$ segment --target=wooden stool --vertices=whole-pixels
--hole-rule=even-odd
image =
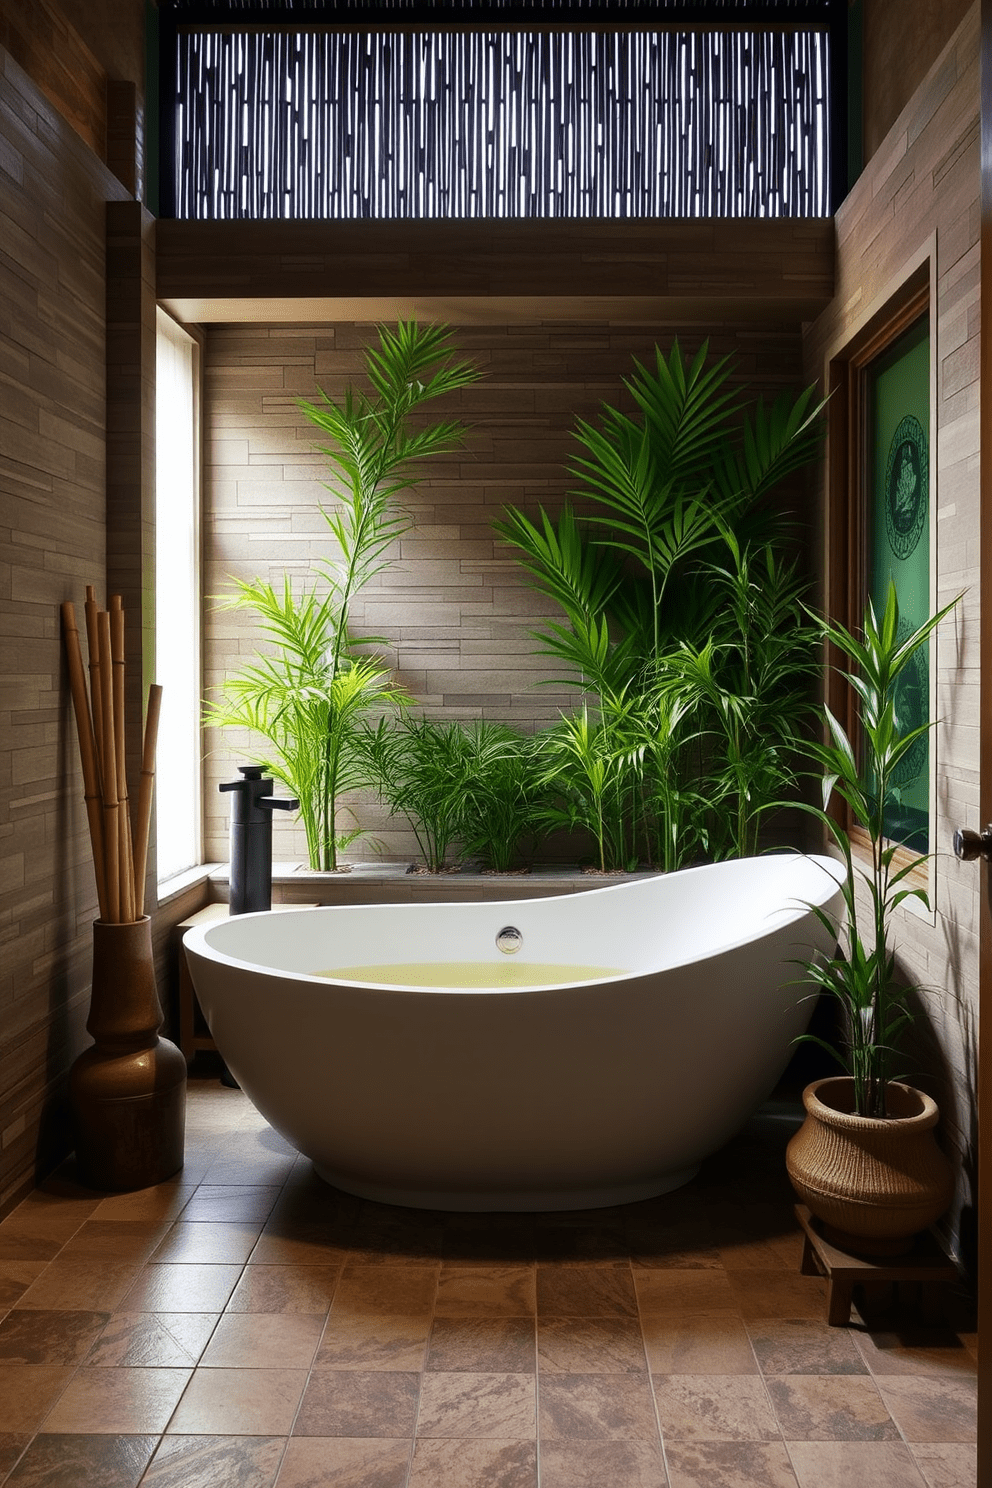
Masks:
[[[217,1049],[197,1001],[182,942],[185,931],[195,926],[228,918],[230,908],[226,902],[209,904],[176,925],[179,969],[178,991],[179,1019],[179,1047],[188,1061],[199,1051]],[[272,905],[273,910],[315,908],[317,904]]]
[[[819,1224],[805,1205],[795,1205],[795,1214],[805,1235],[800,1268],[803,1275],[824,1275],[828,1284],[828,1323],[832,1326],[849,1325],[854,1285],[877,1283],[926,1283],[955,1281],[959,1278],[957,1268],[928,1231],[916,1236],[911,1249],[901,1255],[872,1258],[848,1254],[822,1235]]]

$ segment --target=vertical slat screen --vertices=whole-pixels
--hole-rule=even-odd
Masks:
[[[550,31],[405,29],[401,31],[253,30],[219,32],[207,29],[177,33],[176,215],[193,219],[516,218],[620,218],[722,216],[820,216],[829,212],[828,34],[821,30]]]

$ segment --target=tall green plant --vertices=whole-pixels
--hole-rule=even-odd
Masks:
[[[796,764],[804,738],[804,726],[813,714],[812,685],[818,670],[818,630],[808,622],[801,602],[806,586],[798,577],[795,563],[780,559],[771,543],[741,543],[729,529],[722,533],[728,555],[725,563],[708,563],[701,573],[718,602],[709,637],[701,647],[686,641],[659,664],[659,685],[692,709],[706,750],[707,794],[719,808],[709,844],[714,856],[746,856],[756,854],[762,817],[796,784]]]
[[[822,437],[821,409],[810,388],[794,399],[778,398],[769,409],[759,398],[748,411],[744,394],[730,384],[733,367],[728,357],[709,365],[706,343],[690,362],[675,342],[667,357],[657,348],[653,367],[635,363],[635,374],[624,382],[638,412],[633,417],[605,404],[598,426],[579,420],[574,433],[581,449],[570,470],[588,514],[581,518],[567,504],[556,521],[542,509],[537,523],[519,508],[508,508],[495,531],[518,552],[532,583],[559,606],[565,618],[535,633],[541,651],[565,666],[565,678],[597,697],[630,681],[638,686],[666,650],[683,639],[702,644],[715,614],[709,587],[691,582],[692,570],[704,558],[714,556],[728,527],[742,542],[780,530],[782,518],[764,499],[781,480],[816,456]]]
[[[541,779],[540,736],[526,735],[508,725],[481,719],[464,728],[469,748],[468,768],[463,787],[462,836],[465,853],[480,856],[485,866],[501,873],[515,867],[525,845],[531,851],[542,834],[542,820],[548,792]]]
[[[312,868],[335,869],[341,836],[336,823],[339,797],[344,791],[367,782],[367,758],[357,747],[359,719],[371,709],[406,696],[387,683],[386,667],[363,651],[384,638],[350,634],[351,608],[357,593],[388,564],[390,547],[409,529],[411,519],[397,499],[424,478],[416,473],[419,464],[459,445],[464,425],[451,419],[422,423],[424,406],[473,382],[480,374],[469,362],[455,359],[447,327],[409,323],[378,329],[379,347],[366,350],[367,393],[348,388],[339,402],[320,392],[320,402],[301,401],[300,408],[330,441],[319,446],[334,472],[335,507],[320,510],[337,544],[338,556],[316,563],[318,578],[294,595],[287,578],[281,597],[263,580],[238,581],[223,607],[251,612],[276,651],[251,663],[221,685],[219,698],[207,708],[209,722],[246,728],[263,739],[268,748],[255,755],[300,798]]]
[[[429,872],[443,872],[452,846],[461,836],[464,822],[464,792],[472,767],[473,750],[461,723],[404,716],[396,720],[382,719],[375,729],[366,729],[363,746],[370,764],[372,777],[391,813],[405,816],[416,838]]]
[[[885,815],[895,796],[896,767],[933,724],[905,729],[897,710],[897,680],[957,601],[941,609],[903,640],[898,640],[899,612],[895,588],[891,583],[880,619],[869,600],[860,637],[838,623],[824,622],[824,634],[853,668],[843,673],[856,697],[860,741],[851,738],[827,706],[824,710],[830,740],[809,746],[823,773],[822,806],[805,807],[823,823],[848,869],[844,886],[845,944],[834,956],[817,956],[805,964],[813,983],[836,998],[844,1013],[844,1047],[841,1053],[815,1036],[805,1035],[836,1057],[853,1079],[856,1114],[872,1117],[886,1116],[886,1092],[900,1040],[912,1018],[905,990],[898,982],[891,921],[897,906],[912,896],[927,904],[926,890],[910,881],[914,871],[927,861],[929,854],[914,855],[907,863],[899,846],[885,837]],[[835,792],[846,803],[852,822],[862,829],[868,841],[868,863],[855,851],[849,830],[827,809]],[[821,910],[816,915],[833,933],[836,928]]]

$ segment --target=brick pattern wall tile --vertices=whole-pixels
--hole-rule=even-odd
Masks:
[[[694,351],[708,334],[713,355],[732,354],[742,381],[769,394],[801,385],[799,328],[794,324],[737,325],[716,317],[709,324],[663,321],[636,326],[554,321],[457,327],[457,344],[484,372],[481,381],[435,408],[472,425],[463,449],[437,461],[407,501],[416,525],[398,544],[393,563],[361,596],[352,613],[356,632],[387,636],[385,653],[399,679],[431,715],[506,720],[530,729],[551,721],[576,698],[567,688],[539,685],[554,673],[550,662],[534,655],[529,632],[556,612],[526,585],[511,552],[497,541],[491,525],[508,503],[557,511],[571,485],[566,466],[578,449],[571,432],[577,418],[595,419],[603,401],[624,404],[623,377],[677,334],[685,350]],[[313,576],[313,562],[332,555],[330,536],[317,508],[328,497],[324,460],[314,449],[320,434],[298,409],[298,398],[313,398],[318,387],[337,397],[362,373],[364,347],[376,339],[373,325],[340,323],[323,325],[217,325],[208,330],[206,356],[205,593],[224,594],[229,577],[263,576],[279,586],[286,571],[300,584]],[[216,788],[245,758],[243,741],[232,731],[209,730],[206,746],[205,804],[207,856],[227,859],[227,802]],[[257,640],[247,615],[208,609],[205,628],[205,684],[210,689],[254,652]],[[359,814],[389,859],[417,857],[413,834],[366,799]],[[305,859],[303,829],[280,817],[274,822],[276,858]],[[371,846],[358,842],[352,855],[370,856]]]

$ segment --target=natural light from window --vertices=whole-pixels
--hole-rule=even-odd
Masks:
[[[201,862],[200,677],[199,489],[198,386],[198,343],[160,309],[157,320],[156,393],[156,678],[163,690],[156,765],[156,823],[158,878],[159,883]]]

